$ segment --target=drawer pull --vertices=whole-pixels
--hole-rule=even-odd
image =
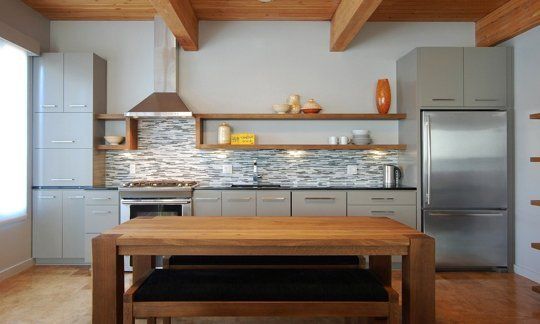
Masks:
[[[246,198],[232,198],[227,201],[249,201],[253,198],[249,197],[244,197]]]
[[[379,215],[381,214],[385,214],[392,215],[396,213],[393,211],[371,211],[371,214],[375,215],[375,214]]]
[[[75,143],[75,140],[53,140],[50,142],[55,143]]]
[[[92,200],[109,200],[112,198],[108,197],[93,197]]]
[[[84,104],[83,104],[70,104],[69,107],[79,108],[83,108],[88,106]]]
[[[202,201],[217,201],[221,198],[215,197],[201,197],[199,198],[194,198],[195,200]]]
[[[283,197],[263,197],[262,200],[265,201],[284,201],[287,199]]]
[[[75,181],[75,179],[73,178],[52,178],[49,180],[54,181]]]
[[[54,199],[57,197],[53,195],[50,196],[39,196],[39,199]]]
[[[92,211],[92,214],[111,214],[111,211]]]
[[[432,101],[455,101],[455,99],[453,98],[432,98]]]
[[[84,196],[80,195],[82,196],[70,196],[67,198],[72,199],[83,199],[86,197]]]
[[[378,201],[392,201],[395,199],[392,197],[383,198],[381,197],[374,197],[372,198],[371,199],[371,200]]]
[[[333,197],[305,197],[305,200],[334,200],[337,198]]]
[[[475,101],[480,102],[493,102],[498,101],[498,99],[482,98],[476,98]]]
[[[41,105],[41,107],[46,108],[53,108],[57,107],[57,105],[51,104],[43,104],[45,105]]]

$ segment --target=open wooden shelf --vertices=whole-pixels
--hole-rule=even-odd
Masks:
[[[299,144],[285,144],[281,145],[275,144],[249,145],[231,145],[209,144],[201,144],[196,146],[199,149],[215,149],[238,150],[380,150],[378,151],[387,150],[406,150],[406,145],[323,145],[313,144],[309,145]]]
[[[530,115],[530,119],[540,119],[540,113],[535,113],[537,114],[532,114]]]
[[[125,135],[124,144],[118,145],[106,145],[104,144],[96,146],[96,150],[136,150],[138,147],[138,120],[133,118],[127,117],[122,114],[96,114],[94,119],[101,121],[125,121],[125,127],[126,133]]]
[[[204,121],[207,120],[400,120],[406,118],[406,114],[309,114],[195,114],[196,140],[196,148],[209,150],[213,149],[234,150],[376,150],[380,151],[389,150],[405,150],[407,145],[393,144],[352,145],[336,145],[314,144],[268,144],[246,145],[231,145],[209,144],[204,143]]]
[[[533,286],[532,289],[534,292],[539,293],[540,293],[540,286]]]
[[[540,206],[540,200],[531,200],[531,205],[536,206]]]
[[[530,160],[530,162],[540,162],[540,157],[531,157]]]
[[[540,250],[540,243],[531,243],[531,246],[533,249]]]
[[[406,119],[406,114],[327,114],[321,113],[319,114],[197,114],[193,117],[200,119],[213,120],[397,120]]]

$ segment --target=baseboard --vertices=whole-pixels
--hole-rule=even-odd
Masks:
[[[517,274],[527,278],[538,283],[540,283],[540,272],[538,272],[525,266],[523,266],[515,264],[514,267],[514,272]]]
[[[33,259],[29,259],[20,263],[1,271],[0,272],[0,281],[4,280],[21,272],[33,266],[34,265],[34,261]]]

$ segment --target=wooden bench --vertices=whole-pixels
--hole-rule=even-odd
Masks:
[[[124,323],[134,323],[135,318],[162,318],[181,317],[217,316],[248,317],[264,316],[279,317],[356,317],[385,318],[388,323],[400,323],[400,313],[397,293],[390,287],[383,286],[370,271],[361,269],[280,269],[180,270],[164,269],[154,271],[147,277],[134,283],[124,295]]]
[[[163,268],[168,269],[343,269],[347,268],[352,269],[357,269],[365,264],[364,258],[357,256],[256,256],[252,255],[246,256],[220,256],[189,255],[185,256],[168,256],[163,259]]]

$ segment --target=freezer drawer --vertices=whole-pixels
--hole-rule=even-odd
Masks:
[[[507,212],[503,210],[487,210],[443,211],[423,211],[424,232],[435,238],[437,268],[467,268],[490,267],[507,267]]]

